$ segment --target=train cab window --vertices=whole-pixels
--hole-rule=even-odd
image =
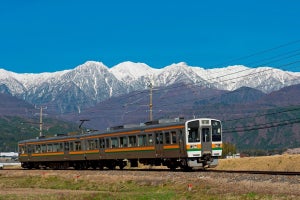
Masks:
[[[212,141],[221,141],[221,123],[218,121],[212,120]]]
[[[129,136],[129,147],[133,147],[136,146],[137,142],[136,141],[136,136],[135,135],[133,136]]]
[[[41,148],[41,152],[44,153],[45,153],[47,148],[46,149],[46,144],[42,144]]]
[[[120,137],[120,147],[127,147],[128,145],[128,140],[127,136],[123,137]]]
[[[192,127],[188,129],[188,142],[191,143],[196,142],[200,142],[200,134],[198,128],[196,128]]]
[[[149,144],[148,142],[149,145],[153,145],[154,140],[153,139],[153,134],[148,134],[148,140]]]
[[[172,144],[176,144],[177,142],[176,132],[174,131],[171,132]]]
[[[118,138],[114,137],[115,138],[111,138],[111,147],[114,148],[118,148],[119,146]]]
[[[165,142],[166,144],[170,144],[171,142],[170,137],[170,133],[168,132],[163,133],[165,134]]]
[[[146,135],[139,135],[138,138],[138,146],[146,146],[147,144],[147,142]]]
[[[202,128],[202,142],[210,142],[210,133],[209,128]]]

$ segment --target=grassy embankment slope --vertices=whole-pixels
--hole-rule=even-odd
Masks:
[[[253,170],[262,171],[260,170],[267,171],[283,171],[300,172],[300,154],[292,155],[285,154],[285,155],[268,156],[256,157],[234,158],[236,159],[223,159],[219,160],[219,165],[214,169],[223,170]]]

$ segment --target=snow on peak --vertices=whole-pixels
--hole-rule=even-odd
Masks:
[[[99,69],[108,69],[108,67],[101,62],[95,61],[88,61],[76,67],[75,70],[80,70],[78,71],[84,70]]]
[[[4,69],[0,69],[0,75],[1,73],[0,77],[0,81],[2,79],[6,79],[11,77],[15,75],[15,73],[10,71],[8,71]]]
[[[161,70],[152,68],[151,67],[144,63],[136,63],[128,61],[125,62],[123,62],[115,66],[110,69],[110,72],[114,74],[115,77],[119,80],[124,80],[129,78],[131,79],[135,79],[135,80],[143,76],[150,76],[156,73]]]
[[[170,65],[165,67],[165,69],[172,69],[170,70],[175,69],[187,68],[190,66],[186,65],[188,64],[184,62],[180,62],[178,63],[174,63]]]

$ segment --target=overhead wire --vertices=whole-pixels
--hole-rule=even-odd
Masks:
[[[247,132],[257,130],[273,128],[278,127],[289,125],[293,124],[298,123],[300,122],[300,118],[296,118],[296,119],[280,121],[281,122],[273,122],[262,124],[255,125],[254,127],[249,126],[243,127],[236,127],[235,129],[227,130],[228,129],[223,130],[223,134],[230,133]]]
[[[296,40],[298,41],[291,42],[286,44],[280,45],[276,47],[262,51],[242,57],[233,60],[239,60],[251,57],[256,55],[265,53],[277,49],[284,47],[300,42],[300,40]],[[201,82],[198,83],[186,84],[171,86],[167,88],[154,88],[158,91],[154,91],[155,94],[164,90],[168,90],[176,88],[180,88],[182,87],[191,85],[192,86],[196,86],[200,85],[201,87]],[[148,90],[142,90],[136,92],[129,95],[122,95],[119,100],[120,101],[136,97],[137,95],[148,94]],[[281,56],[285,56],[284,58],[278,59],[271,61],[268,62],[269,64],[273,62],[278,62],[278,61],[286,59],[299,55],[300,54],[287,55],[292,52],[296,52],[300,50],[294,50],[296,51],[291,51],[285,54],[279,55]],[[266,70],[258,72],[247,74],[249,75],[240,76],[238,77],[220,81],[219,83],[225,82],[228,81],[232,81],[242,77],[250,76],[254,76],[255,74],[269,71],[270,69],[266,69]],[[228,76],[239,73],[245,72],[247,70],[242,70],[238,72],[234,72],[230,74],[214,77],[208,80],[214,80],[219,78]],[[141,105],[135,104],[139,102],[134,103],[130,102],[126,102],[125,104],[124,102],[125,107],[129,105],[141,106],[145,106],[146,105]],[[300,62],[298,59],[297,61],[291,62],[280,66],[289,66],[293,64],[298,63]],[[188,101],[184,100],[182,101],[174,104],[176,105],[181,104]],[[215,96],[208,96],[207,98],[199,99],[202,100],[207,100]],[[108,110],[113,108],[109,106],[105,107],[101,109],[106,109]],[[165,104],[160,105],[160,107],[165,107],[169,106],[167,103]],[[253,68],[249,68],[251,69],[246,69],[249,70],[253,70]],[[139,99],[142,101],[143,97]],[[260,60],[261,63],[264,60]],[[194,101],[195,99],[191,100],[189,101]]]
[[[270,48],[264,50],[249,54],[250,55],[243,56],[229,60],[213,66],[210,66],[210,68],[213,68],[221,66],[228,65],[228,63],[236,62],[242,60],[243,60],[256,56],[264,54],[268,52],[270,52],[285,47],[299,43],[300,43],[300,40],[296,40],[289,42]]]
[[[300,40],[295,40],[297,41],[290,42],[286,44],[280,45],[269,49],[252,54],[234,60],[239,60],[245,58],[252,57],[250,56],[261,54],[277,49],[294,44],[299,42]],[[174,86],[161,88],[154,88],[158,91],[168,90],[174,88],[179,88],[188,85],[198,85],[202,83],[200,82],[201,83],[183,84],[179,84]],[[131,94],[128,97],[125,93],[125,95],[120,95],[124,97],[119,97],[119,98],[127,99],[131,97],[133,97],[139,94],[148,93],[148,91],[146,90],[142,90]],[[243,72],[249,70],[253,70],[253,68],[249,68],[249,69],[244,70],[225,75],[220,76],[211,78],[205,81],[207,81],[217,79],[221,77],[229,76],[235,74]],[[226,80],[219,81],[219,83],[225,82],[228,81],[232,81],[241,77],[241,75],[240,77],[232,78],[230,78]],[[251,76],[255,74],[257,74],[256,73],[253,73],[242,76],[242,77]],[[299,61],[291,63],[285,65],[283,66],[288,66],[295,63],[298,63]],[[270,70],[268,69],[266,69],[268,70],[257,72],[258,73],[260,73],[265,72]],[[299,51],[297,50],[293,51],[288,52],[288,54],[292,52]],[[116,93],[121,92],[119,91],[115,91]],[[156,92],[155,90],[154,92]]]

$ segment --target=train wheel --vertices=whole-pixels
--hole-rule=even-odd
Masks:
[[[189,167],[187,161],[188,160],[182,160],[181,163],[180,167],[182,170],[187,172],[192,170],[192,167]]]
[[[175,171],[176,169],[176,167],[174,166],[168,166],[168,167],[171,171]]]
[[[109,168],[107,169],[114,170],[116,167],[116,163],[114,161],[110,161],[112,162],[109,162],[107,166]]]
[[[115,170],[116,165],[115,167],[115,165],[111,165],[107,167],[111,170]]]

